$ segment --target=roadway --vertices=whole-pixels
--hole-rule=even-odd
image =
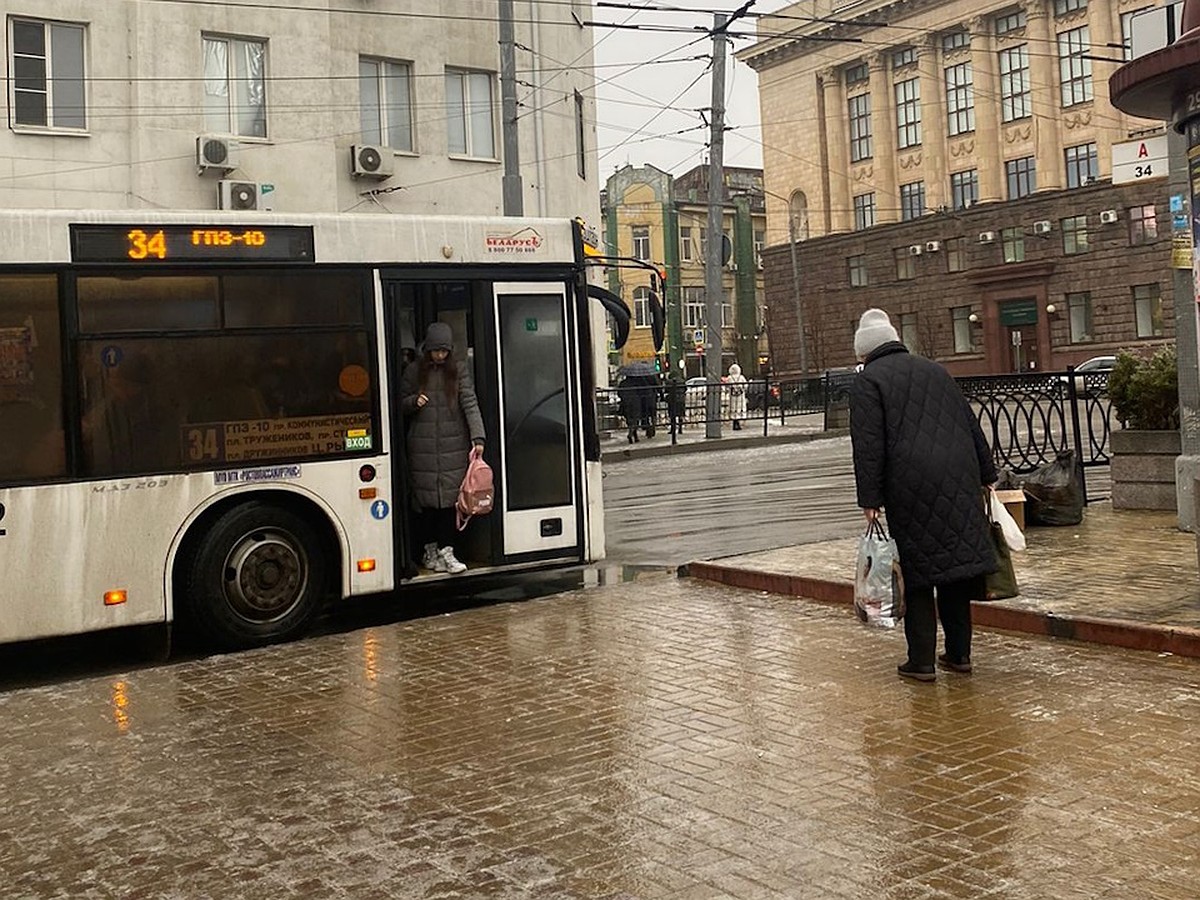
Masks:
[[[853,474],[848,437],[811,442],[786,444],[606,462],[604,484],[608,560],[616,565],[675,566],[693,559],[722,556],[848,536],[856,532],[862,519],[855,505]]]

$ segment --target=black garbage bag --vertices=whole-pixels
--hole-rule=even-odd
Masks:
[[[997,490],[1022,490],[1022,478],[1010,469],[1004,468],[998,472],[998,479],[995,486]]]
[[[1027,523],[1031,525],[1060,526],[1078,525],[1082,520],[1084,503],[1082,476],[1076,462],[1075,451],[1064,451],[1059,453],[1055,461],[1039,468],[1024,477],[1023,486],[1026,495],[1025,514]]]

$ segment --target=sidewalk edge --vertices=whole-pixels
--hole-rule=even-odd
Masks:
[[[635,450],[632,446],[602,449],[601,462],[613,462],[632,459],[664,456],[682,453],[705,452],[751,448],[780,444],[803,443],[845,437],[850,433],[846,428],[826,431],[741,438],[726,437],[693,441],[672,445],[666,436],[667,443]]]
[[[972,624],[982,628],[1061,638],[1108,646],[1194,658],[1200,658],[1200,629],[1106,618],[1057,615],[1053,613],[1003,606],[993,602],[976,602],[972,604]],[[784,595],[819,602],[846,605],[853,604],[853,583],[805,576],[762,572],[702,561],[693,561],[679,568],[678,575],[724,584],[729,586]]]

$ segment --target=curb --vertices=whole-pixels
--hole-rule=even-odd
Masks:
[[[1067,616],[1003,606],[993,602],[972,602],[972,623],[981,628],[1068,639],[1101,645],[1200,659],[1200,629],[1123,620],[1078,616]],[[838,605],[853,605],[853,583],[777,573],[769,573],[737,568],[704,561],[695,561],[680,567],[676,574],[740,588],[778,594]]]
[[[803,443],[848,436],[849,429],[833,429],[821,432],[773,435],[743,438],[723,437],[719,439],[692,441],[671,445],[669,441],[669,435],[664,435],[668,443],[658,444],[645,449],[619,448],[602,449],[600,461],[618,461],[638,458],[666,456],[684,453],[705,452],[758,447],[780,444]]]

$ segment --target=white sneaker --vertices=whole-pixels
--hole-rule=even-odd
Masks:
[[[436,543],[430,543],[425,546],[421,567],[427,570],[435,572],[444,572],[448,571],[446,564],[441,555],[437,547]]]
[[[458,574],[467,570],[467,566],[456,558],[452,547],[448,546],[442,548],[437,552],[443,567],[440,571],[445,571],[451,574]]]

